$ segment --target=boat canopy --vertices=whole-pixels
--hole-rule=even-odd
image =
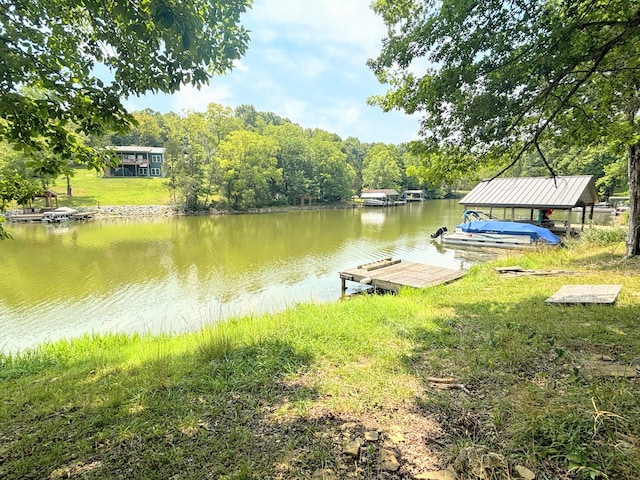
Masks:
[[[456,227],[467,233],[509,234],[507,235],[526,235],[530,237],[535,241],[540,239],[551,245],[556,245],[560,243],[561,239],[547,229],[542,227],[527,223],[493,220],[489,221],[473,221],[460,224]]]

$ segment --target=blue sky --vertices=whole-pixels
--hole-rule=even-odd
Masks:
[[[377,57],[385,30],[382,20],[369,9],[369,0],[255,0],[253,8],[242,17],[242,24],[252,32],[248,51],[229,75],[214,78],[209,86],[200,90],[184,87],[175,95],[151,95],[129,99],[125,104],[130,111],[148,108],[161,112],[203,111],[210,102],[232,107],[242,104],[250,104],[260,111],[270,111],[287,118],[305,128],[321,128],[346,138],[352,136],[366,142],[400,143],[418,139],[419,120],[399,112],[384,113],[380,108],[367,105],[366,100],[369,96],[386,92],[387,86],[380,84],[366,64],[366,59]]]

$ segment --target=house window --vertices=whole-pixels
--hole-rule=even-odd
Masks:
[[[151,176],[160,176],[160,168],[151,168]]]
[[[161,163],[162,161],[162,155],[157,154],[153,154],[152,156],[151,154],[151,161],[157,163]]]
[[[139,168],[138,171],[138,176],[147,176],[148,174],[148,169],[146,168]]]

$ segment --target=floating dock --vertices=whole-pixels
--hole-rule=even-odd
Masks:
[[[381,260],[361,265],[351,269],[339,272],[342,286],[342,296],[346,295],[346,281],[356,282],[362,285],[371,285],[375,291],[383,291],[397,293],[403,287],[422,288],[450,282],[460,278],[466,274],[466,270],[458,269],[452,269],[405,261],[386,258]]]
[[[51,212],[42,212],[40,213],[18,214],[12,215],[5,217],[11,222],[30,223],[34,222],[41,223],[57,223],[68,220],[87,220],[93,218],[93,212],[78,212],[57,216],[51,214]]]

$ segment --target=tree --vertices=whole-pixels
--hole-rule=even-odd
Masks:
[[[4,212],[13,201],[17,201],[20,205],[25,206],[29,204],[34,200],[37,193],[43,190],[34,182],[23,178],[17,174],[11,174],[0,180],[0,212]],[[3,240],[10,237],[0,226],[0,239]]]
[[[540,147],[545,144],[584,146],[615,141],[626,146],[631,196],[627,256],[640,254],[640,123],[638,119],[640,76],[640,5],[632,0],[558,2],[554,0],[513,1],[503,0],[476,1],[432,0],[376,0],[373,9],[383,17],[388,29],[380,55],[369,63],[381,81],[392,85],[387,94],[372,100],[387,110],[395,108],[422,115],[423,150],[437,149],[450,155],[448,161],[463,171],[476,168],[478,159],[498,161],[503,167],[498,176],[530,152],[535,152],[552,173],[553,166]]]
[[[355,176],[354,177],[354,185],[353,185],[355,192],[360,193],[362,189],[363,180],[362,179],[364,163],[364,158],[371,145],[361,143],[360,140],[354,137],[348,137],[343,143],[342,149],[347,155],[347,163],[353,168]]]
[[[173,115],[168,118],[168,140],[166,146],[168,187],[174,194],[174,200],[182,202],[187,210],[196,211],[202,208],[201,198],[211,193],[205,183],[207,176],[207,166],[213,162],[217,146],[215,134],[209,130],[204,114],[197,112],[189,112],[183,119]]]
[[[198,87],[208,82],[212,75],[223,73],[231,69],[233,61],[243,55],[247,47],[248,33],[239,24],[240,15],[250,4],[251,0],[197,0],[186,2],[169,0],[100,2],[93,0],[62,2],[55,0],[30,0],[26,2],[1,2],[0,7],[0,56],[3,60],[0,75],[0,137],[28,153],[46,151],[66,158],[75,157],[90,163],[96,163],[96,152],[82,145],[77,134],[100,135],[112,130],[124,132],[135,121],[121,104],[122,99],[149,91],[171,93],[177,91],[183,83]],[[96,71],[107,68],[113,76],[111,81],[98,77]],[[33,88],[39,95],[28,95],[23,87]]]
[[[363,186],[367,188],[382,189],[399,189],[402,181],[403,173],[399,163],[399,153],[397,147],[380,143],[373,146],[366,154],[364,160],[364,166],[362,174],[363,182]]]
[[[333,201],[350,197],[353,192],[352,187],[355,176],[354,170],[346,161],[348,155],[341,150],[342,142],[338,136],[317,128],[312,133],[310,140],[310,149],[313,168],[313,177],[319,199],[323,201]]]
[[[313,196],[313,165],[311,161],[311,155],[309,138],[304,129],[291,123],[285,123],[281,125],[269,125],[265,127],[265,136],[274,139],[278,145],[278,150],[276,154],[278,165],[282,172],[282,193],[288,200],[288,204],[295,204],[296,200],[303,196]]]
[[[227,138],[221,142],[218,151],[218,158],[222,179],[222,193],[234,209],[241,209],[267,205],[273,202],[273,196],[276,186],[281,182],[282,172],[277,166],[276,154],[278,149],[276,141],[272,139],[251,131],[240,130],[231,133]]]

